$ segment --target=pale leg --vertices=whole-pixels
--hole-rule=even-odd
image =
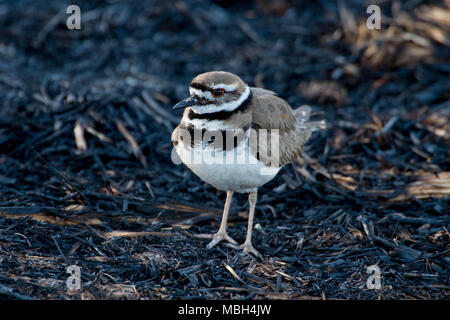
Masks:
[[[226,231],[226,226],[231,202],[233,193],[233,191],[227,191],[227,195],[223,213],[222,218],[221,224],[219,228],[218,232],[213,235],[207,235],[201,234],[197,235],[197,237],[202,238],[212,238],[212,241],[208,244],[206,248],[209,249],[213,248],[216,245],[220,242],[224,240],[229,242],[237,246],[237,242],[228,235]]]
[[[248,226],[246,239],[243,245],[239,246],[240,250],[242,248],[244,253],[251,253],[260,258],[262,258],[262,255],[253,247],[251,239],[252,237],[252,232],[253,224],[255,209],[257,198],[257,191],[256,191],[249,193],[249,213]]]

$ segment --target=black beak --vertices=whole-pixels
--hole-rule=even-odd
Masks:
[[[191,106],[198,104],[198,101],[196,97],[195,96],[191,96],[181,101],[174,105],[173,110],[176,109],[183,108]]]

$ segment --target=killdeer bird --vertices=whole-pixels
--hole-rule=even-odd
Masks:
[[[175,151],[181,161],[205,182],[227,193],[222,219],[218,232],[212,235],[198,235],[199,237],[212,239],[206,249],[210,249],[222,241],[227,241],[234,247],[261,257],[252,244],[251,238],[258,188],[274,178],[283,165],[293,162],[298,157],[305,142],[309,139],[311,132],[324,127],[324,122],[309,122],[310,108],[306,105],[294,111],[287,102],[271,91],[260,88],[250,87],[234,74],[222,71],[213,71],[198,75],[192,81],[189,88],[190,96],[175,105],[172,109],[185,108],[180,124],[173,130],[172,139]],[[249,214],[246,240],[241,246],[227,234],[226,227],[233,192],[249,193]]]

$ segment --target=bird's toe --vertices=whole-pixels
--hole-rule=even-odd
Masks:
[[[251,243],[244,243],[242,246],[243,252],[247,254],[252,254],[257,257],[261,259],[262,259],[262,255],[255,249]]]
[[[207,235],[201,234],[203,235],[197,235],[197,237],[202,238],[207,238],[211,239],[212,237],[212,241],[207,245],[206,249],[210,249],[217,245],[218,243],[222,241],[226,241],[233,245],[237,245],[238,243],[225,232],[218,232],[215,234],[211,235]]]

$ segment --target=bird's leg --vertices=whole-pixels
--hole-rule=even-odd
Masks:
[[[260,258],[262,258],[262,256],[253,246],[251,241],[253,224],[255,209],[257,198],[257,191],[256,191],[249,193],[249,213],[248,226],[246,238],[245,243],[238,247],[242,249],[244,253],[251,253]]]
[[[233,193],[233,191],[227,191],[227,195],[223,212],[221,224],[217,233],[210,235],[201,234],[197,235],[197,237],[202,238],[212,238],[212,241],[208,244],[206,248],[209,249],[213,248],[216,245],[220,242],[224,240],[229,242],[234,245],[237,245],[237,242],[228,235],[226,231],[226,226],[231,202]]]

